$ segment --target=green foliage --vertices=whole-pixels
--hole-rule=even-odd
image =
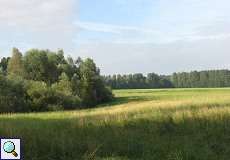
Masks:
[[[28,98],[26,92],[26,90],[24,86],[24,82],[22,80],[18,79],[15,76],[14,80],[12,79],[10,79],[2,75],[0,75],[0,113],[7,112],[23,112],[28,110],[28,104],[27,102]]]
[[[40,111],[74,109],[85,107],[94,106],[99,103],[106,102],[112,99],[112,92],[106,87],[101,78],[99,71],[92,59],[87,59],[84,61],[79,58],[75,61],[71,56],[65,59],[63,49],[56,52],[52,52],[48,50],[42,50],[34,49],[27,51],[24,57],[17,48],[13,48],[13,56],[10,58],[3,58],[0,64],[1,70],[0,72],[2,81],[0,90],[1,92],[1,107],[0,112],[18,112],[31,111],[35,112]],[[8,72],[8,74],[6,78],[6,68]],[[21,97],[17,99],[20,95]]]
[[[113,96],[111,88],[105,86],[101,77],[97,80],[96,87],[97,99],[97,103],[103,103],[111,101],[113,98]]]
[[[51,110],[70,109],[75,109],[78,107],[80,107],[81,101],[79,97],[77,96],[72,95],[70,91],[69,92],[67,88],[66,87],[63,91],[62,88],[64,86],[60,86],[59,87],[60,83],[56,84],[55,85],[51,87],[47,86],[47,84],[43,82],[34,81],[30,81],[28,86],[28,90],[27,91],[29,96],[32,101],[31,106],[31,110],[34,111],[44,111]]]
[[[69,80],[68,76],[64,73],[63,72],[59,79],[59,82],[56,83],[52,85],[52,89],[54,94],[58,97],[58,95],[62,96],[63,97],[59,97],[58,104],[63,106],[65,110],[66,109],[74,109],[78,107],[80,107],[81,103],[81,99],[76,95],[73,94],[73,89],[72,84]]]
[[[24,57],[24,63],[26,74],[26,79],[38,81],[43,81],[48,83],[50,82],[49,71],[49,62],[47,52],[43,50],[38,50],[34,49],[29,51],[28,51]]]
[[[8,66],[4,68],[8,68],[7,69],[9,76],[10,74],[15,76],[19,76],[23,77],[24,75],[24,68],[22,58],[22,54],[17,48],[13,48],[13,51],[12,56],[9,61],[8,64]]]
[[[0,62],[0,70],[4,73],[8,72],[7,71],[8,65],[10,58],[11,57],[4,58],[6,57],[3,57]]]
[[[52,89],[53,89],[58,92],[62,93],[66,95],[72,95],[73,93],[72,88],[72,84],[69,80],[68,76],[64,73],[63,72],[59,78],[59,79],[60,80],[52,85]]]
[[[92,60],[90,59],[86,59],[85,61],[80,64],[80,68],[81,86],[81,92],[80,94],[82,98],[83,102],[84,105],[88,105],[91,106],[95,105],[97,102],[95,81],[97,80],[98,76],[98,74],[96,66]]]
[[[45,82],[34,81],[30,80],[32,81],[28,81],[27,86],[27,91],[29,98],[30,96],[31,101],[30,110],[33,111],[45,111],[48,109],[46,109],[48,104],[47,104],[46,100],[49,95],[49,91]]]
[[[93,61],[93,60],[88,58],[80,64],[80,71],[81,83],[80,81],[81,88],[80,97],[82,97],[83,104],[87,106],[93,106],[99,103],[108,101],[112,99],[112,94],[110,90],[106,88],[100,76],[100,72]]]

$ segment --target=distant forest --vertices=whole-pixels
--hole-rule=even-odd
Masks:
[[[63,50],[58,50],[56,53],[49,50],[44,50],[32,49],[28,51],[23,55],[17,48],[14,48],[11,57],[3,57],[0,62],[0,113],[7,112],[36,112],[47,111],[62,110],[92,107],[100,103],[109,101],[113,99],[112,91],[105,85],[101,76],[100,75],[100,71],[92,59],[88,58],[84,60],[80,58],[74,59],[70,57],[65,58]]]
[[[205,71],[197,71],[187,72],[175,73],[172,75],[159,75],[154,73],[150,73],[145,76],[143,74],[139,73],[135,74],[123,75],[117,74],[119,75],[105,76],[103,78],[105,83],[109,86],[114,89],[144,89],[165,88],[204,88],[225,87],[230,87],[230,70],[209,70]]]

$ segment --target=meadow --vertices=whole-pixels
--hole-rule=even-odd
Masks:
[[[113,102],[97,106],[97,108],[92,109],[69,111],[21,114],[4,114],[0,115],[0,137],[21,137],[23,144],[24,160],[113,160],[211,160],[228,160],[230,156],[230,88],[218,89],[185,89],[133,90],[114,90],[115,99]]]

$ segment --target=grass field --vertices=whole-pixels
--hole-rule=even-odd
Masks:
[[[20,137],[23,141],[24,159],[27,160],[96,160],[200,160],[230,160],[230,89],[170,89],[166,90],[115,90],[116,99],[113,103],[101,105],[94,109],[75,111],[24,114],[0,115],[0,137]]]

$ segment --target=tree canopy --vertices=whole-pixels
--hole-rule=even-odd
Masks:
[[[73,109],[91,107],[103,102],[106,102],[112,100],[113,96],[111,91],[105,84],[100,75],[99,69],[91,58],[83,60],[80,57],[75,60],[70,56],[65,59],[63,50],[59,50],[55,52],[48,50],[33,49],[28,51],[23,55],[17,48],[13,48],[12,57],[10,58],[2,57],[0,65],[1,70],[0,75],[0,112],[27,112],[69,109]]]

